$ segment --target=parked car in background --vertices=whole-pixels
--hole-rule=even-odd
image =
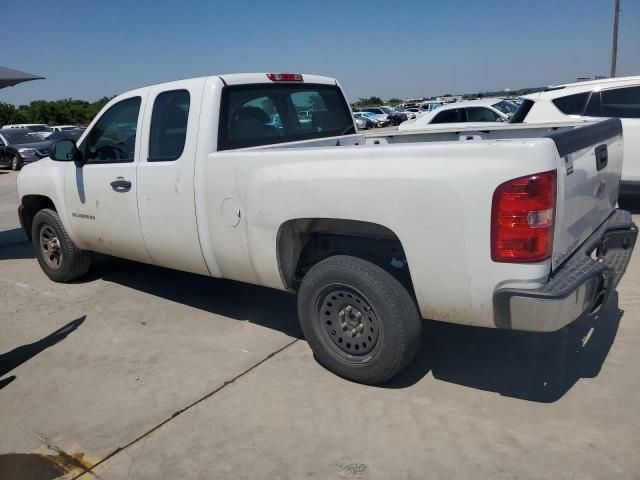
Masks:
[[[396,107],[389,107],[393,112],[398,113],[406,116],[406,119],[402,121],[405,121],[411,119],[413,119],[417,116],[415,112],[410,112],[404,108],[399,106],[394,106]]]
[[[590,120],[611,117],[621,118],[624,134],[624,161],[620,191],[622,196],[632,195],[640,197],[640,76],[605,79],[553,86],[542,92],[526,95],[518,111],[511,119],[512,123],[532,123],[566,121],[573,121],[580,119]]]
[[[417,108],[419,108],[421,112],[430,112],[438,108],[444,104],[441,102],[427,102],[422,104]]]
[[[371,107],[363,108],[362,111],[372,113],[383,116],[386,116],[386,120],[388,121],[388,124],[396,126],[407,120],[407,115],[403,113],[394,111],[391,107],[383,106],[379,107]]]
[[[80,128],[76,125],[55,125],[57,126],[52,126],[50,127],[52,130],[54,132],[66,130],[72,130]]]
[[[0,166],[9,167],[16,171],[21,169],[24,164],[31,163],[47,156],[52,142],[46,140],[40,135],[27,129],[19,128],[4,128],[0,130]]]
[[[491,105],[494,108],[505,114],[508,117],[510,117],[518,110],[519,106],[518,104],[511,100],[506,99],[502,99],[499,101]]]
[[[303,126],[311,126],[313,112],[309,110],[305,110],[303,111],[299,111],[297,115],[298,115],[298,120],[302,127]]]
[[[55,131],[46,139],[52,142],[65,139],[69,139],[75,141],[77,141],[85,130],[85,129],[76,128],[72,129]]]
[[[419,114],[424,113],[424,111],[418,107],[407,107],[409,108],[405,108],[405,112],[409,115],[411,115],[410,119],[415,119],[418,115]]]
[[[477,123],[481,125],[488,124],[496,125],[508,121],[508,116],[496,108],[494,104],[498,103],[501,99],[483,99],[479,100],[457,102],[441,106],[433,111],[417,116],[416,120],[405,122],[398,127],[398,131],[403,131],[418,130],[428,128],[432,125],[449,124],[466,124]]]
[[[265,125],[273,127],[278,130],[283,128],[282,125],[281,119],[279,114],[275,113],[276,114],[269,115]]]
[[[35,132],[42,136],[43,138],[47,138],[53,131],[48,125],[44,124],[12,124],[8,125],[4,125],[1,129],[26,129],[30,131]]]
[[[375,122],[363,116],[356,116],[354,113],[354,120],[356,127],[360,130],[364,130],[372,128],[375,128],[376,126]]]
[[[389,125],[389,121],[387,116],[373,113],[365,111],[361,111],[359,112],[354,112],[354,117],[359,118],[363,117],[372,122],[375,127],[383,127]]]

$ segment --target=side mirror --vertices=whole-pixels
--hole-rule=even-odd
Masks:
[[[76,157],[78,151],[74,141],[66,139],[60,140],[54,143],[51,148],[49,157],[53,160],[58,161],[73,161]]]

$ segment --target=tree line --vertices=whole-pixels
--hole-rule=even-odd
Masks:
[[[90,102],[81,100],[67,99],[53,101],[39,100],[33,101],[27,105],[21,105],[17,107],[8,103],[0,102],[0,126],[8,124],[39,123],[53,125],[71,124],[74,125],[88,125],[95,116],[111,98],[104,97],[94,102]]]

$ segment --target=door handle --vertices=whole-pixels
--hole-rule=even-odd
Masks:
[[[113,189],[119,191],[129,190],[132,186],[131,182],[126,180],[122,177],[117,177],[116,180],[112,181],[110,184]]]

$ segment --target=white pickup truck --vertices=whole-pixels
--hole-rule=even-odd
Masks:
[[[306,338],[320,364],[348,379],[369,384],[385,382],[411,361],[420,343],[422,317],[477,326],[543,331],[557,330],[583,314],[595,313],[612,294],[629,261],[638,232],[628,212],[616,209],[623,150],[620,121],[613,119],[578,127],[570,125],[515,125],[482,131],[447,130],[366,136],[356,133],[351,112],[337,80],[320,76],[293,74],[234,74],[184,80],[136,89],[114,98],[100,112],[77,143],[63,139],[52,146],[50,157],[23,168],[18,178],[20,223],[35,246],[40,267],[53,281],[70,282],[88,272],[91,251],[208,276],[226,278],[298,293],[299,318]],[[299,122],[299,111],[311,111],[311,122]]]

